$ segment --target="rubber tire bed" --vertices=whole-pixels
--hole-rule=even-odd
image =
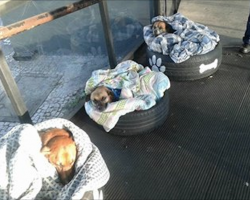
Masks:
[[[119,120],[114,128],[110,130],[109,134],[124,136],[130,136],[134,135],[150,133],[151,132],[163,124],[166,120],[168,115],[169,109],[169,92],[165,91],[164,95],[156,104],[156,105],[151,108],[147,110],[136,111],[132,112],[120,117]]]
[[[195,80],[207,77],[211,75],[217,71],[221,63],[222,59],[222,46],[220,42],[219,42],[213,50],[205,54],[192,56],[187,60],[181,63],[176,63],[169,57],[171,56],[160,54],[162,53],[155,52],[147,48],[147,54],[148,60],[154,55],[156,56],[156,60],[161,57],[162,61],[161,65],[165,66],[166,68],[165,72],[164,72],[171,80],[180,81],[186,81]],[[212,63],[216,60],[214,59],[218,59],[218,62],[216,68],[212,68],[207,70],[203,73],[200,73],[200,67],[202,64],[207,65]]]

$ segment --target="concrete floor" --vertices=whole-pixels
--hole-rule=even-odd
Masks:
[[[105,186],[104,195],[105,199],[125,200],[124,199],[150,200],[154,199],[177,200],[250,200],[250,179],[249,169],[250,163],[250,153],[249,149],[250,137],[250,78],[250,54],[243,55],[238,53],[238,48],[224,47],[222,63],[217,72],[206,78],[193,81],[171,81],[169,92],[170,101],[168,118],[162,125],[152,132],[140,135],[130,136],[122,136],[112,135],[104,131],[88,116],[83,108],[70,120],[88,134],[91,140],[99,149],[107,165],[111,175],[109,181]],[[144,49],[135,55],[135,61],[143,65],[147,63]]]
[[[52,72],[57,78],[57,82],[51,82],[48,88],[44,90],[44,97],[35,102],[36,108],[30,108],[32,111],[32,120],[36,123],[48,119],[58,117],[69,117],[69,114],[76,105],[81,97],[83,86],[94,68],[88,69],[83,67],[86,63],[90,63],[97,68],[107,67],[102,63],[107,63],[107,58],[101,57],[97,58],[92,56],[87,57],[83,57],[75,55],[65,56],[67,55],[44,56],[40,56],[31,62],[21,61],[17,62],[12,58],[13,54],[8,40],[4,41],[5,46],[6,58],[11,69],[14,77],[19,78],[20,81],[26,82],[42,73],[49,81]],[[204,0],[182,0],[178,11],[191,20],[201,23],[216,31],[220,36],[223,47],[238,47],[242,44],[241,39],[244,33],[246,25],[247,17],[249,13],[249,1],[245,0],[218,0],[214,1]],[[0,135],[5,133],[18,123],[16,119],[8,120],[9,118],[14,116],[14,112],[11,108],[10,103],[5,94],[0,92],[1,103],[0,108]],[[41,87],[41,83],[32,80],[33,91],[36,92],[36,88]],[[25,100],[29,101],[29,94],[25,95]],[[84,77],[79,75],[83,71]],[[50,89],[49,96],[46,92]],[[44,67],[36,67],[40,65]],[[6,112],[6,104],[8,108]],[[21,88],[25,89],[26,86]]]
[[[182,0],[178,11],[191,20],[205,25],[211,29],[216,31],[220,35],[221,41],[223,46],[228,47],[239,47],[242,43],[242,39],[246,26],[247,19],[249,14],[250,4],[248,0],[188,0]]]

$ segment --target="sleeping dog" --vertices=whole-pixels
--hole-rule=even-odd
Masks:
[[[108,103],[109,103],[113,102],[115,97],[113,92],[108,88],[104,86],[98,86],[90,95],[90,99],[92,103],[92,104],[95,108],[101,112],[105,110],[107,107]]]
[[[99,86],[94,89],[91,94],[86,97],[86,101],[92,100],[91,101],[91,102],[95,109],[96,109],[101,112],[105,110],[107,107],[109,103],[117,101],[120,99],[123,99],[133,97],[133,96],[132,92],[128,89],[124,88],[125,89],[115,89],[107,87],[102,85],[103,86]]]
[[[158,21],[160,20],[156,21],[155,21],[152,26],[153,33],[155,37],[161,34],[166,33],[173,33],[174,31],[172,27],[168,23],[164,21]]]
[[[77,154],[76,144],[75,143],[72,137],[72,133],[67,130],[63,129],[53,128],[40,133],[42,144],[41,152],[56,169],[58,173],[59,177],[61,181],[64,185],[66,184],[73,178],[74,174],[74,165],[76,160]]]

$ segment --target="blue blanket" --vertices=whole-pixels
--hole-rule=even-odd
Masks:
[[[164,16],[157,16],[152,19],[152,24],[148,25],[144,27],[143,33],[144,35],[144,39],[149,48],[153,51],[160,53],[164,55],[169,55],[175,63],[180,63],[190,58],[190,56],[197,55],[205,54],[213,50],[219,41],[219,36],[216,32],[201,24],[193,22],[179,13],[168,17]],[[171,25],[174,30],[174,33],[162,34],[155,37],[152,30],[152,25],[155,21],[159,21],[158,20],[166,22]]]

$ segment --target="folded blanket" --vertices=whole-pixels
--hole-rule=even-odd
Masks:
[[[132,93],[132,98],[122,99],[118,101],[110,103],[105,111],[101,112],[95,109],[90,100],[85,103],[85,109],[87,113],[94,121],[103,126],[103,127],[107,132],[111,130],[116,124],[119,119],[119,117],[133,111],[138,110],[145,110],[150,108],[156,104],[157,100],[161,98],[166,90],[170,88],[170,82],[167,76],[160,72],[155,72],[151,71],[148,67],[145,68],[141,65],[131,60],[127,60],[117,65],[115,69],[101,70],[97,70],[93,72],[91,78],[86,82],[85,92],[88,96],[97,86],[102,85],[112,88],[121,89],[127,93]]]
[[[219,36],[216,32],[201,24],[193,22],[179,13],[171,16],[157,16],[152,19],[152,23],[158,20],[168,22],[166,23],[170,24],[175,31],[174,33],[164,34],[158,35],[156,38],[153,33],[151,24],[144,27],[143,32],[145,41],[149,48],[153,51],[161,53],[164,55],[169,55],[174,62],[179,63],[183,62],[191,57],[189,56],[205,54],[213,50],[219,41]]]
[[[81,199],[86,191],[88,191],[100,188],[105,185],[109,178],[109,172],[105,163],[97,147],[93,144],[91,142],[87,134],[71,122],[64,119],[51,119],[33,126],[29,124],[23,124],[15,127],[0,139],[0,193],[0,199],[6,200],[15,199],[45,199],[58,200]],[[73,179],[68,184],[64,186],[60,183],[56,170],[40,152],[41,146],[42,145],[38,131],[50,128],[62,128],[64,127],[68,128],[72,133],[76,142],[79,156],[76,163],[75,168],[76,173]]]

